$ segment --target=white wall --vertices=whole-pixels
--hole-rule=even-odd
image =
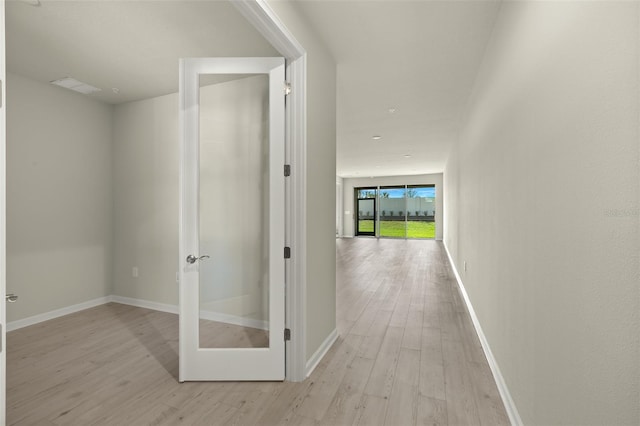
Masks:
[[[461,276],[490,346],[524,423],[534,425],[576,424],[585,425],[636,425],[640,423],[640,359],[639,212],[640,174],[639,170],[640,14],[638,2],[504,2],[474,90],[462,134],[447,163],[445,173],[445,241],[459,272],[465,260],[469,270]]]
[[[316,351],[335,328],[335,208],[336,126],[336,68],[335,61],[326,49],[322,41],[313,31],[297,10],[294,2],[276,1],[268,1],[270,6],[307,52],[307,243],[307,259],[306,348],[307,359],[311,358]]]
[[[111,286],[112,249],[111,216],[112,195],[111,142],[112,108],[75,93],[9,73],[7,77],[7,233],[7,291],[19,295],[19,302],[7,306],[8,321],[12,321],[109,295]]]
[[[435,218],[436,228],[436,239],[440,241],[443,237],[443,174],[428,174],[426,175],[419,175],[397,176],[365,178],[343,178],[343,236],[348,237],[353,237],[355,232],[355,223],[354,188],[361,187],[392,186],[395,185],[435,185],[436,191],[436,214]]]
[[[115,243],[114,248],[113,291],[114,295],[176,305],[178,294],[176,279],[178,248],[178,182],[179,178],[178,99],[177,93],[146,100],[119,105],[114,108],[114,206],[113,210]],[[138,267],[138,278],[133,278],[132,267]]]

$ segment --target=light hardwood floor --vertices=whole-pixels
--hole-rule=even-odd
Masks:
[[[302,383],[177,383],[177,319],[175,315],[112,303],[8,333],[7,423],[11,425],[279,425],[438,425],[495,425],[509,423],[487,363],[447,262],[441,243],[429,241],[337,239],[337,320],[340,337],[310,377]]]

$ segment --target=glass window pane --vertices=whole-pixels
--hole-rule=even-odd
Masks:
[[[360,199],[358,200],[357,233],[360,235],[371,235],[374,233],[374,229],[375,199],[369,198],[367,199]]]
[[[382,237],[390,237],[405,238],[405,195],[406,191],[404,187],[380,187],[380,204],[379,209],[380,213],[379,234]]]
[[[200,165],[199,224],[200,254],[211,257],[199,261],[200,275],[199,304],[200,308],[199,334],[200,348],[268,347],[269,310],[269,283],[268,218],[269,182],[268,75],[255,75],[238,79],[238,76],[200,76]]]
[[[357,197],[358,199],[369,198],[375,198],[376,196],[376,189],[374,188],[358,188],[357,191]]]
[[[408,213],[407,224],[407,238],[435,238],[435,186],[411,186],[407,188],[407,209]]]

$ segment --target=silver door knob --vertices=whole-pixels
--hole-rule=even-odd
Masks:
[[[18,296],[14,294],[7,294],[6,297],[6,301],[10,303],[13,303],[17,301],[18,300]]]
[[[186,259],[187,263],[192,264],[199,260],[205,259],[206,258],[210,258],[210,256],[208,255],[203,255],[199,257],[197,257],[194,255],[188,255]]]

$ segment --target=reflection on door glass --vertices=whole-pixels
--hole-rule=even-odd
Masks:
[[[200,76],[200,167],[199,222],[200,253],[211,256],[199,262],[200,274],[199,304],[200,308],[199,339],[201,348],[269,347],[269,311],[269,208],[269,180],[268,75],[248,76]]]

